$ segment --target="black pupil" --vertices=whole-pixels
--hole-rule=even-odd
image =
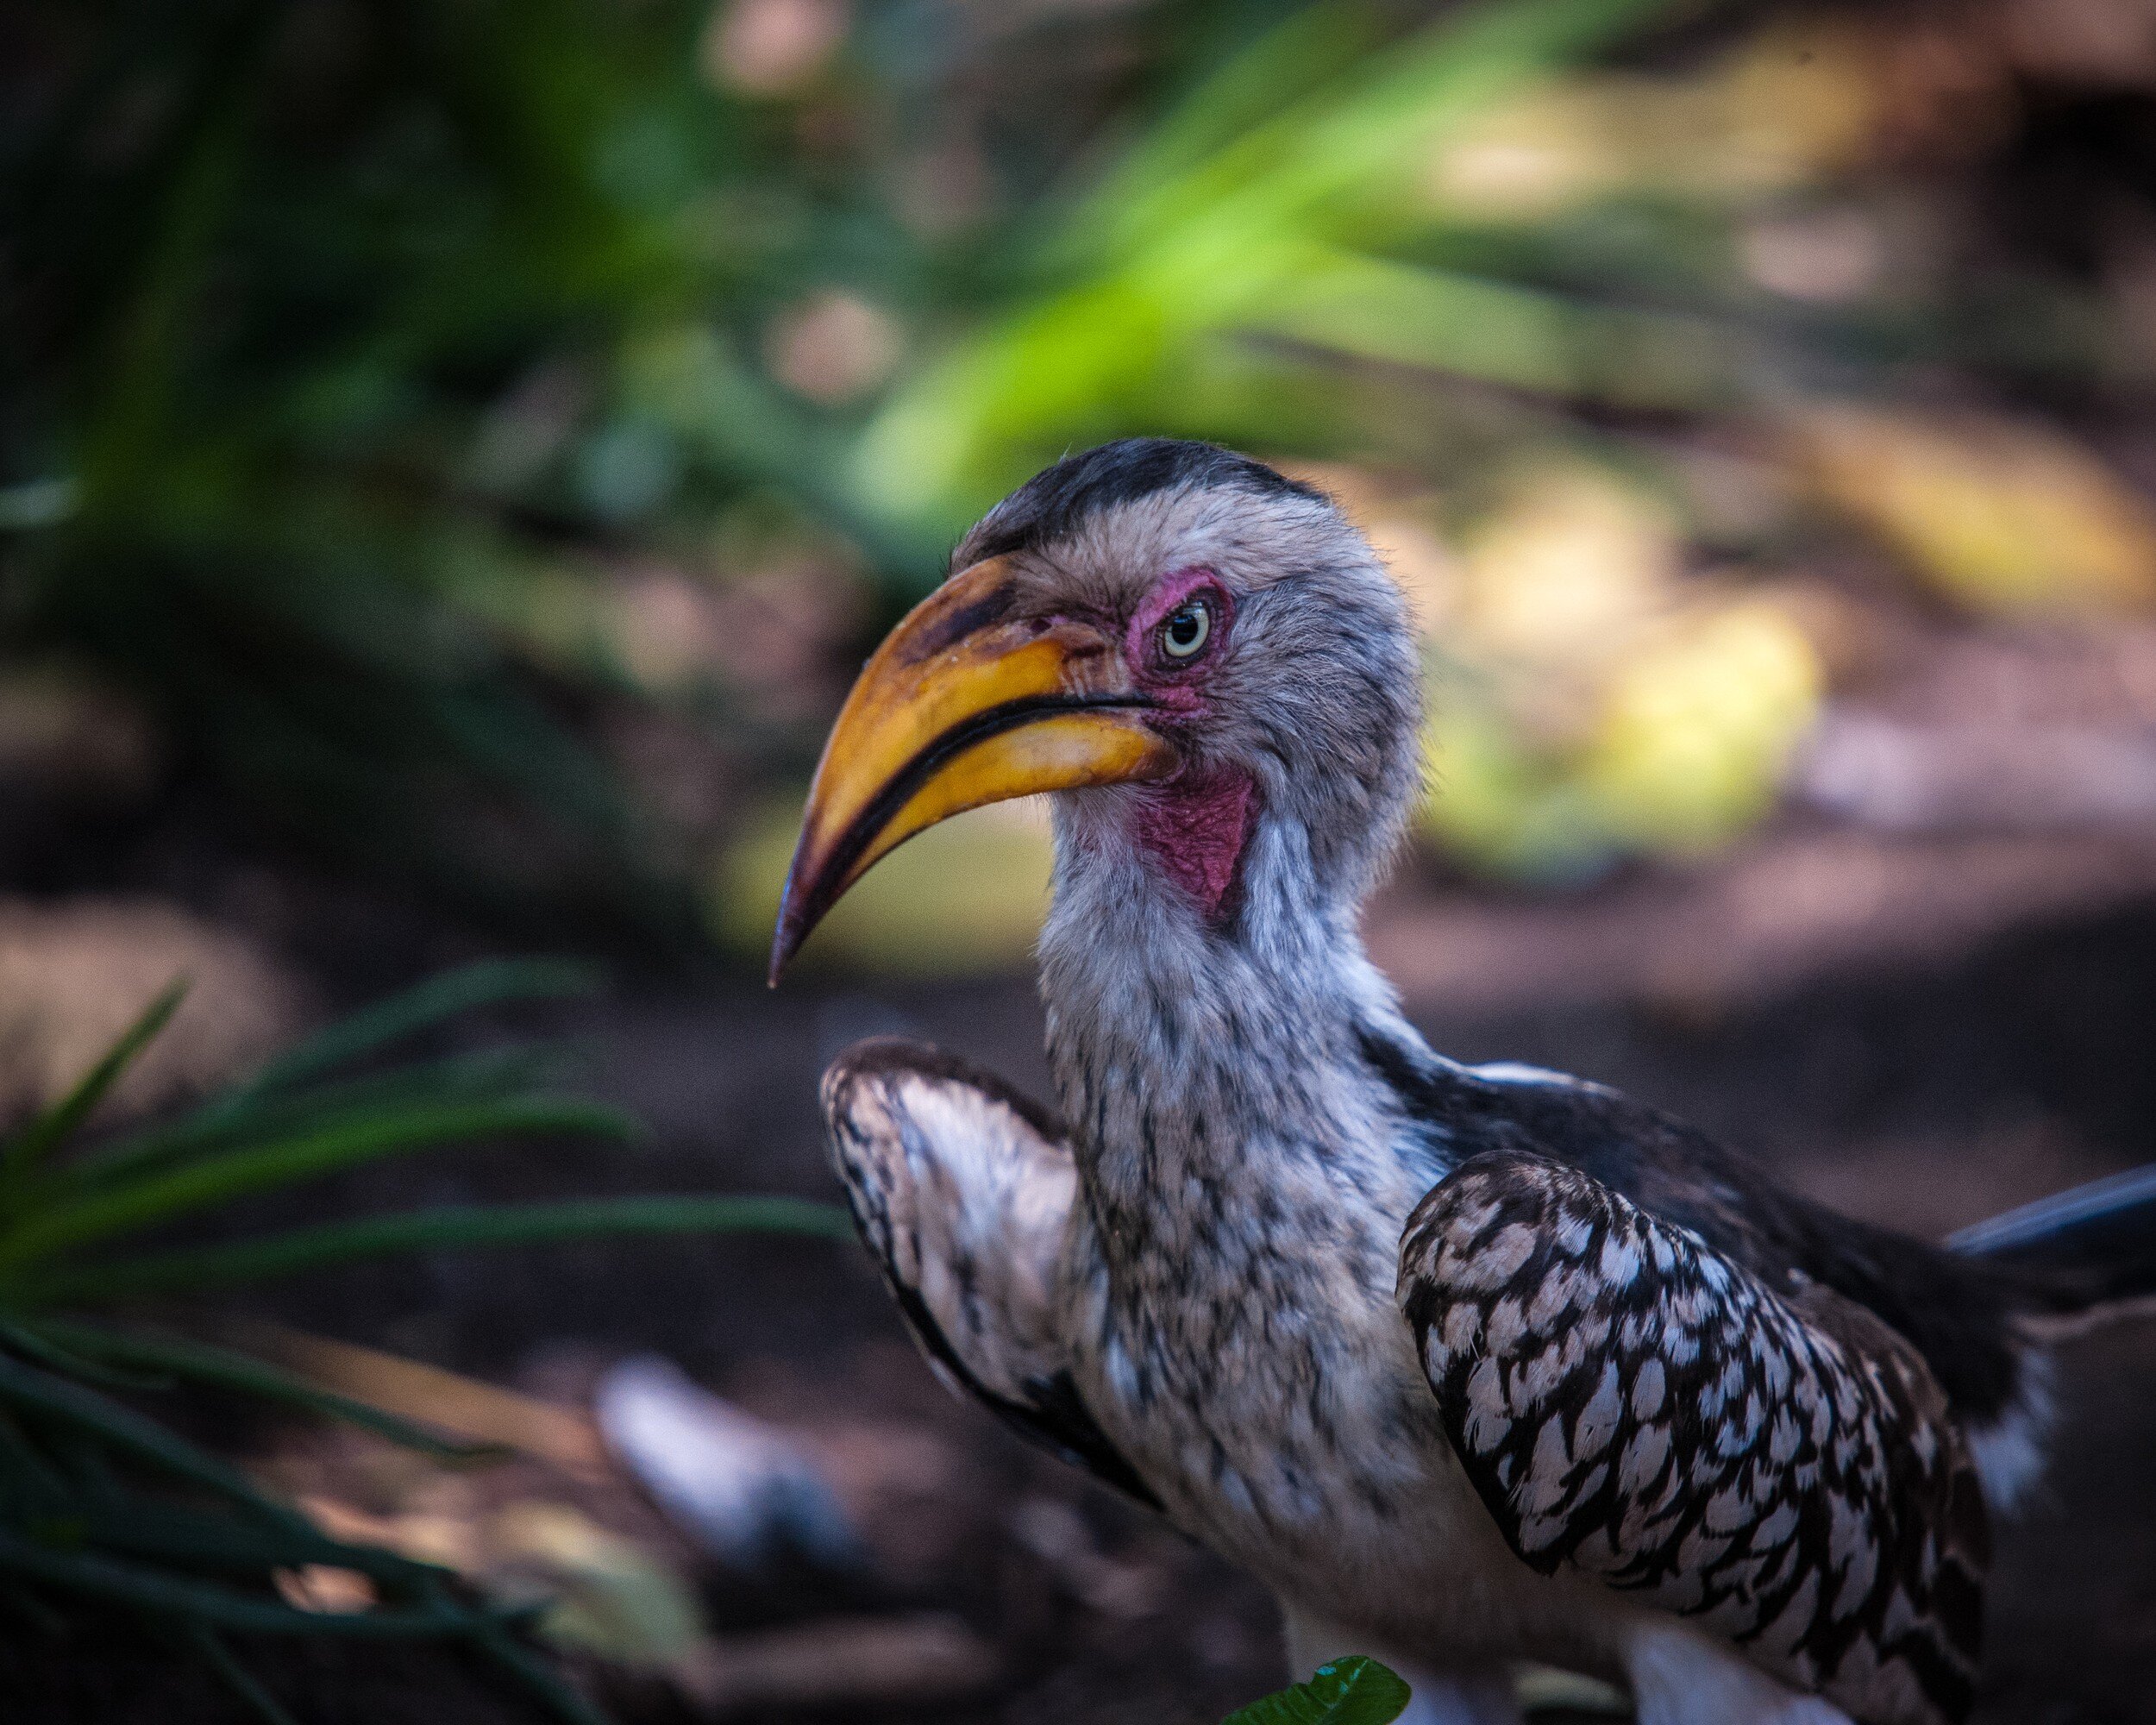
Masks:
[[[1188,608],[1176,613],[1170,620],[1169,626],[1169,639],[1175,645],[1187,648],[1195,643],[1200,631],[1201,621],[1195,610]]]

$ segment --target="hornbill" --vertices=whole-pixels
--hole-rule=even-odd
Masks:
[[[1360,535],[1319,490],[1216,446],[1149,438],[1112,443],[1052,465],[993,510],[959,544],[951,576],[877,649],[841,711],[813,783],[775,937],[773,978],[840,894],[905,838],[965,808],[1052,792],[1055,892],[1037,953],[1058,1113],[932,1047],[879,1039],[841,1056],[822,1090],[832,1151],[860,1229],[931,1364],[1009,1423],[1251,1571],[1281,1598],[1298,1664],[1359,1650],[1400,1663],[1426,1722],[1515,1719],[1507,1671],[1536,1661],[1624,1685],[1646,1725],[1847,1721],[1939,1725],[1969,1714],[1979,1650],[1989,1522],[2040,1465],[2047,1347],[2064,1329],[2156,1289],[2156,1181],[2141,1176],[2017,1212],[1942,1247],[1845,1218],[1794,1195],[1690,1127],[1596,1084],[1521,1065],[1458,1065],[1426,1046],[1359,943],[1357,908],[1396,846],[1422,778],[1418,645],[1400,593]]]

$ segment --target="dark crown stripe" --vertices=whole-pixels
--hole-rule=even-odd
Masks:
[[[1330,502],[1322,492],[1249,457],[1206,442],[1160,438],[1131,438],[1103,445],[1066,458],[1037,474],[990,512],[962,549],[968,562],[1038,548],[1069,537],[1087,520],[1104,510],[1181,486],[1239,489],[1257,495],[1294,496],[1322,504]]]

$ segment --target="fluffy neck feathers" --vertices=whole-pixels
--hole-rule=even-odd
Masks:
[[[1133,1263],[1262,1235],[1261,1220],[1299,1203],[1338,1208],[1343,1189],[1377,1195],[1398,1162],[1388,1096],[1361,1055],[1358,1028],[1376,1024],[1411,1040],[1390,989],[1363,957],[1351,901],[1321,887],[1300,825],[1261,805],[1249,820],[1232,915],[1214,916],[1162,861],[1135,799],[1120,788],[1058,800],[1056,900],[1039,947],[1050,1057],[1064,1109],[1077,1137],[1081,1176],[1112,1255]]]

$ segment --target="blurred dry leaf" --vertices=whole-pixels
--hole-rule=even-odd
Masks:
[[[2156,508],[2082,446],[2049,430],[1992,417],[1938,417],[1847,406],[1811,408],[1792,417],[1789,429],[1794,458],[1823,500],[1853,517],[1891,544],[1943,595],[1980,612],[2085,614],[2143,609],[2156,602]]]
[[[288,1039],[303,1016],[300,983],[248,941],[160,900],[82,898],[48,905],[0,899],[0,1113],[17,1112],[54,1098],[93,1065],[154,997],[178,977],[190,980],[191,991],[164,1032],[123,1074],[105,1107],[115,1113],[137,1113],[228,1081],[266,1058]]]
[[[836,289],[813,293],[783,313],[773,324],[767,336],[766,358],[774,374],[798,393],[821,405],[837,405],[864,396],[888,378],[900,357],[904,335],[895,317],[857,295]]]
[[[372,1513],[323,1491],[302,1493],[296,1501],[313,1523],[332,1537],[382,1546],[408,1558],[450,1568],[489,1594],[508,1602],[550,1601],[538,1628],[548,1639],[632,1667],[669,1670],[694,1655],[705,1634],[692,1588],[666,1556],[651,1546],[601,1526],[580,1509],[555,1498],[524,1496],[490,1508],[468,1495],[430,1509],[415,1506],[428,1494],[424,1475],[404,1507],[387,1514]],[[309,1565],[304,1571],[279,1572],[279,1589],[289,1602],[311,1611],[363,1610],[374,1601],[371,1584],[349,1571]]]
[[[1870,34],[1842,25],[1811,27],[1800,32],[1780,24],[1760,33],[1727,58],[1702,73],[1674,77],[1595,72],[1555,82],[1492,109],[1447,138],[1429,166],[1426,190],[1441,210],[1473,219],[1513,223],[1542,222],[1593,200],[1635,187],[1708,198],[1750,198],[1814,183],[1864,158],[1883,117],[1878,48]]]
[[[436,1510],[406,1509],[386,1515],[372,1514],[327,1493],[303,1492],[295,1500],[310,1520],[331,1537],[348,1541],[381,1545],[415,1560],[436,1564],[470,1576],[479,1573],[485,1564],[481,1532],[472,1504],[466,1502]]]
[[[243,1332],[248,1346],[328,1389],[468,1441],[504,1446],[583,1473],[605,1470],[608,1461],[597,1427],[584,1413],[398,1356],[270,1325],[251,1324]]]
[[[511,1504],[493,1515],[487,1527],[488,1571],[485,1579],[492,1590],[513,1595],[519,1581],[553,1597],[539,1627],[547,1638],[632,1667],[667,1670],[700,1653],[705,1639],[701,1615],[688,1584],[646,1546],[602,1527],[582,1511],[563,1502],[530,1501]]]
[[[730,0],[715,9],[705,31],[702,52],[703,70],[714,84],[755,97],[784,94],[805,82],[821,68],[844,37],[849,20],[846,0]]]
[[[341,1567],[310,1563],[295,1569],[277,1569],[272,1575],[278,1592],[286,1603],[304,1611],[335,1615],[349,1615],[369,1610],[378,1600],[373,1583],[364,1573]]]
[[[1876,284],[1884,265],[1884,243],[1872,216],[1852,208],[1764,216],[1745,226],[1739,237],[1739,254],[1745,273],[1756,285],[1788,298],[1823,304],[1843,303],[1858,298]]]

